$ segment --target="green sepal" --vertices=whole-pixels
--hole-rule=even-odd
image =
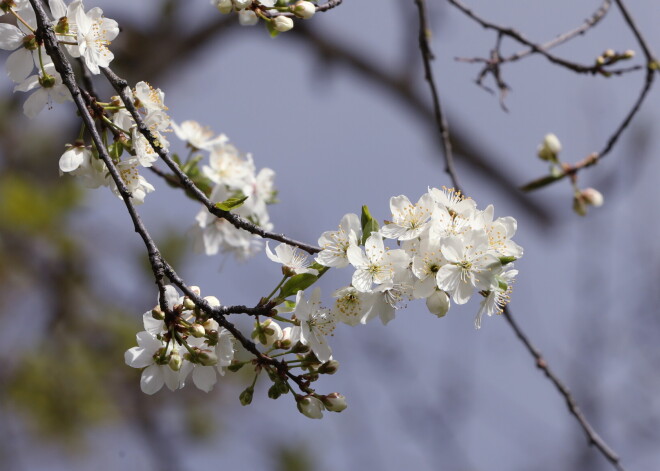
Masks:
[[[535,190],[543,187],[553,183],[565,177],[564,173],[557,175],[549,175],[532,181],[519,188],[523,191],[527,192]]]
[[[248,196],[242,196],[244,197],[237,198],[233,197],[221,202],[215,204],[215,207],[221,210],[228,212],[239,207],[243,205],[243,204],[248,198]]]
[[[124,149],[122,144],[120,141],[116,141],[114,142],[108,146],[108,152],[112,160],[116,161],[119,160],[122,154]]]
[[[502,280],[500,280],[502,279],[498,280],[498,285],[499,289],[503,291],[507,291],[508,287],[508,284]]]
[[[269,33],[272,38],[273,38],[279,35],[281,33],[275,29],[272,25],[272,21],[266,21],[266,26]]]
[[[363,235],[362,236],[361,245],[364,245],[372,232],[378,231],[380,227],[378,221],[373,218],[370,213],[369,209],[367,205],[362,205],[361,222]]]
[[[513,262],[518,259],[512,256],[506,256],[504,257],[500,257],[499,260],[502,265],[505,265]]]
[[[177,153],[171,155],[172,160],[180,167],[182,166],[180,158],[179,157]]]

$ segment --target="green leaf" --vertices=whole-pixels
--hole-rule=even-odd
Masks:
[[[535,190],[543,187],[553,183],[564,178],[566,174],[562,174],[556,175],[549,175],[532,181],[519,188],[523,191],[527,192]]]
[[[364,245],[371,233],[379,230],[379,223],[371,215],[367,205],[362,206],[361,220],[362,230],[363,234],[361,244]]]
[[[285,283],[281,288],[278,297],[282,300],[290,296],[297,294],[299,290],[304,290],[308,288],[312,285],[318,280],[318,276],[308,273],[302,273],[304,274],[299,274],[292,277],[288,280]]]
[[[249,198],[246,196],[239,198],[230,198],[222,202],[216,203],[215,206],[217,208],[228,212],[239,207],[243,205],[243,203]]]

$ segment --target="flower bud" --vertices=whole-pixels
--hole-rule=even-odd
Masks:
[[[284,16],[277,16],[272,19],[272,26],[276,31],[283,32],[289,31],[293,28],[294,24],[292,19]]]
[[[196,306],[192,299],[185,297],[183,302],[183,306],[185,310],[191,310],[195,309]]]
[[[601,207],[604,201],[602,194],[597,190],[593,188],[587,188],[581,191],[581,195],[584,200],[586,204],[596,207]]]
[[[251,337],[260,343],[265,346],[271,346],[275,342],[282,338],[282,329],[278,324],[270,319],[268,319],[263,322],[255,322],[255,327]]]
[[[346,397],[339,393],[335,392],[325,396],[321,396],[322,403],[328,411],[336,412],[340,412],[347,408]]]
[[[218,10],[223,14],[227,14],[231,12],[233,9],[233,4],[231,0],[215,0],[215,5]]]
[[[602,56],[606,58],[611,58],[615,56],[616,54],[614,50],[612,49],[608,49],[603,52]]]
[[[173,351],[171,355],[168,364],[170,368],[174,371],[179,371],[182,365],[182,361],[183,361],[180,355],[177,351]]]
[[[254,390],[251,386],[247,388],[240,394],[239,398],[241,405],[245,406],[248,405],[252,402]]]
[[[165,313],[159,308],[161,307],[155,307],[151,312],[152,317],[157,320],[164,320],[165,318]]]
[[[305,396],[298,401],[297,406],[300,412],[304,415],[310,418],[315,419],[320,419],[324,416],[322,412],[324,408],[323,403],[318,398],[309,395]]]
[[[447,293],[441,290],[437,290],[426,299],[426,304],[429,312],[439,317],[444,317],[448,311],[450,307],[450,301]]]
[[[539,157],[543,160],[551,161],[555,161],[557,156],[561,151],[562,147],[560,142],[556,135],[550,133],[545,136],[543,142],[539,145],[537,153]]]
[[[291,351],[293,353],[302,354],[306,353],[310,351],[310,347],[301,343],[299,340],[292,348]]]
[[[267,394],[269,398],[274,399],[276,399],[280,397],[282,393],[281,393],[279,388],[277,384],[273,384],[269,389]]]
[[[321,374],[327,374],[331,375],[337,372],[337,371],[339,367],[339,362],[335,360],[330,360],[318,367],[318,373]]]
[[[635,51],[633,50],[626,50],[622,55],[622,57],[626,59],[630,59],[634,57],[635,55]]]
[[[205,296],[203,299],[210,305],[208,306],[215,308],[215,307],[219,307],[222,305],[221,304],[217,297],[213,296]]]
[[[312,17],[316,12],[316,8],[314,4],[308,1],[301,0],[296,2],[292,9],[293,13],[297,16],[304,19],[308,19]]]
[[[217,356],[214,352],[208,351],[199,351],[198,356],[197,354],[197,359],[200,364],[204,366],[213,366],[217,364],[218,360]]]
[[[234,7],[238,10],[242,10],[246,8],[252,4],[252,0],[233,0]]]
[[[205,333],[206,333],[204,328],[202,325],[195,323],[189,328],[189,332],[193,337],[198,338],[204,337]]]
[[[245,26],[252,26],[258,23],[258,17],[254,11],[250,10],[243,10],[238,13],[239,21],[240,25]]]

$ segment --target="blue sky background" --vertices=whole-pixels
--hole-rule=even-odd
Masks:
[[[341,371],[319,381],[317,391],[343,393],[349,400],[349,409],[314,422],[298,414],[290,397],[269,401],[263,388],[249,408],[237,407],[241,385],[234,381],[219,393],[192,395],[194,401],[213,401],[218,432],[210,442],[186,443],[175,393],[158,393],[165,405],[161,426],[170,431],[183,469],[216,468],[271,469],[272,447],[282,443],[311,451],[320,469],[511,470],[577,469],[581,453],[595,460],[597,470],[608,464],[592,449],[560,396],[538,370],[503,318],[488,318],[479,332],[472,327],[478,304],[475,300],[439,320],[428,313],[422,301],[413,302],[388,325],[340,326],[330,342]],[[519,219],[516,240],[525,250],[510,309],[560,377],[565,379],[597,429],[633,471],[659,468],[657,448],[660,400],[657,293],[658,260],[658,92],[655,88],[631,127],[614,150],[601,164],[580,174],[580,187],[595,186],[605,195],[605,205],[582,219],[571,212],[571,191],[566,181],[528,196],[548,207],[557,218],[553,227],[540,227],[493,184],[456,160],[465,191],[482,207],[494,203],[497,216],[511,215]],[[273,41],[262,28],[244,28],[203,48],[173,74],[151,83],[164,90],[171,115],[178,122],[192,118],[226,135],[242,150],[252,152],[257,166],[274,168],[281,203],[270,208],[276,230],[313,244],[323,231],[335,228],[342,216],[367,204],[379,220],[389,217],[389,197],[404,194],[415,200],[430,186],[450,185],[430,126],[380,89],[342,66],[326,68],[301,42],[284,34]],[[511,89],[505,114],[495,98],[473,84],[479,66],[456,62],[454,56],[486,56],[496,38],[441,1],[428,0],[433,22],[434,69],[451,127],[459,127],[520,185],[545,173],[545,164],[535,158],[536,146],[548,131],[562,139],[564,158],[572,163],[601,148],[630,107],[643,83],[642,72],[614,79],[575,75],[534,56],[502,68]],[[417,55],[413,1],[345,0],[342,6],[307,23],[394,71],[405,66],[430,104]],[[105,189],[94,191],[74,227],[115,247],[101,256],[97,277],[121,298],[137,299],[135,327],[140,330],[141,313],[154,303],[155,293],[129,259],[142,249],[121,203]],[[139,435],[118,423],[90,432],[91,451],[73,460],[54,447],[29,456],[29,441],[17,432],[16,442],[26,469],[151,469]],[[180,275],[227,304],[253,304],[279,281],[279,269],[262,253],[246,264],[191,253]],[[599,2],[514,0],[504,3],[475,0],[469,4],[484,17],[519,28],[532,40],[544,41],[581,23]],[[153,234],[188,230],[199,207],[149,175],[157,190],[139,210]],[[555,51],[565,57],[588,64],[607,48],[638,51],[638,47],[614,7],[599,28]],[[660,51],[660,3],[649,0],[628,3],[654,51]],[[124,17],[129,6],[148,16],[156,0],[98,2],[110,18]],[[180,27],[194,30],[216,13],[204,0],[192,2]],[[350,269],[328,273],[320,283],[327,305],[333,290],[349,282]],[[520,50],[505,41],[504,52]],[[649,143],[640,151],[641,134]]]

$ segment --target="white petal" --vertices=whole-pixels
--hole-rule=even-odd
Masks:
[[[21,46],[22,46],[24,36],[21,32],[16,26],[5,23],[0,23],[0,49],[9,50],[14,50]]]
[[[202,366],[196,365],[193,371],[192,377],[194,385],[199,389],[207,393],[213,389],[213,387],[217,381],[217,377],[216,372],[214,367],[210,366]]]
[[[143,371],[140,384],[142,392],[151,395],[160,390],[164,383],[164,379],[159,366],[155,364],[148,367]]]

